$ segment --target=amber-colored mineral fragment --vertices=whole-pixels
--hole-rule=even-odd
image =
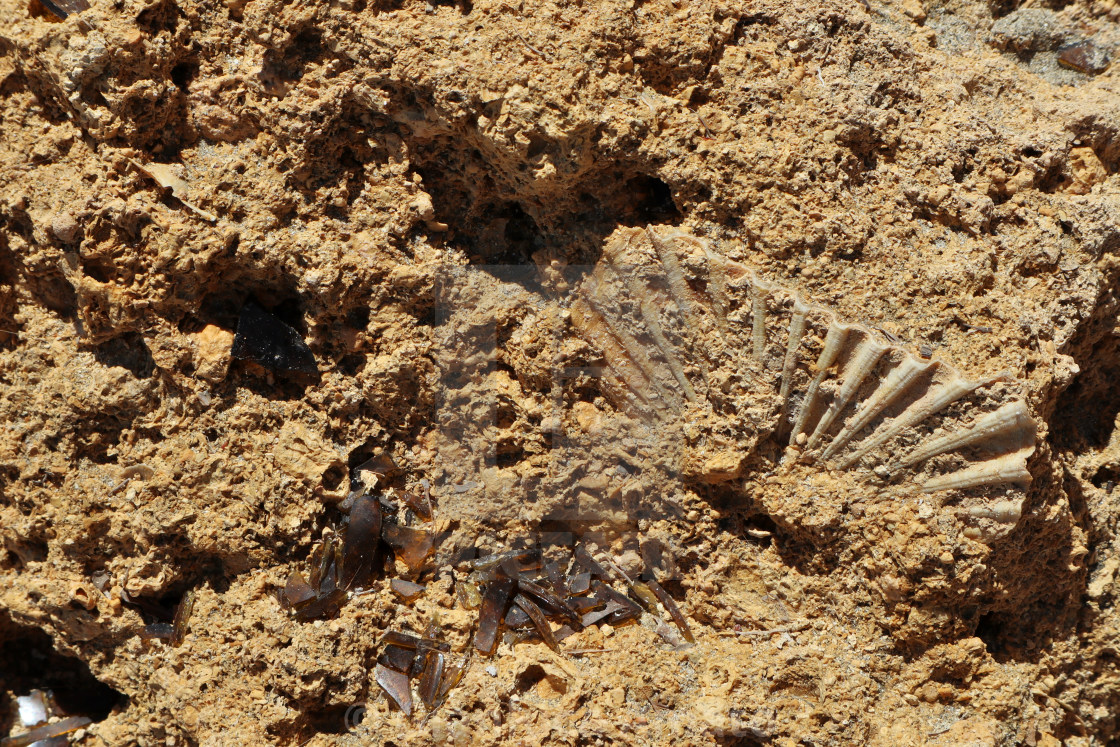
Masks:
[[[445,652],[450,651],[450,644],[441,641],[437,641],[430,638],[421,638],[417,636],[397,631],[387,631],[382,637],[381,642],[387,645],[393,645],[411,649],[422,649],[439,650]]]
[[[425,654],[419,681],[419,695],[426,708],[431,711],[439,696],[439,692],[443,677],[445,665],[445,657],[443,653],[436,651],[430,651]]]
[[[383,483],[388,479],[396,476],[401,473],[401,469],[387,452],[382,452],[375,455],[354,469],[355,476],[371,487],[379,483]]]
[[[696,642],[686,619],[675,602],[665,589],[651,578],[645,582],[668,612],[674,622],[680,629],[685,638],[689,642]]]
[[[528,614],[520,607],[516,606],[511,606],[505,617],[504,623],[507,628],[519,628],[531,623],[532,621]]]
[[[346,592],[340,589],[336,589],[327,594],[316,598],[307,603],[296,611],[296,620],[307,621],[322,617],[329,617],[335,615],[346,600]]]
[[[515,646],[522,643],[534,643],[542,641],[540,634],[535,627],[528,627],[516,630],[506,630],[503,636],[503,641],[510,646]]]
[[[578,613],[562,599],[540,585],[523,580],[518,583],[518,589],[528,595],[538,600],[555,612],[560,614],[578,624],[580,617]]]
[[[146,639],[170,640],[174,633],[174,626],[170,623],[153,623],[143,627],[139,632],[141,638]]]
[[[342,587],[347,589],[364,587],[369,582],[373,564],[373,560],[380,538],[382,526],[382,515],[380,505],[376,499],[368,495],[363,495],[355,499],[350,511],[350,516],[342,547]]]
[[[641,614],[641,607],[629,598],[603,583],[596,581],[593,586],[596,595],[610,602],[615,602],[618,607],[607,619],[610,624],[616,624],[638,618]]]
[[[609,575],[603,567],[595,560],[584,546],[581,545],[576,547],[574,554],[575,559],[577,563],[593,576],[602,579],[608,579]]]
[[[432,520],[432,509],[430,499],[427,495],[421,497],[410,491],[404,491],[399,494],[401,502],[410,509],[420,518],[426,522]]]
[[[490,570],[499,566],[504,562],[511,560],[517,562],[519,571],[536,566],[540,558],[540,551],[538,547],[522,550],[518,550],[486,556],[471,561],[470,565],[472,569],[480,571]]]
[[[85,717],[68,717],[55,723],[42,726],[17,736],[0,739],[0,747],[27,747],[37,742],[49,740],[67,734],[92,723],[92,719]]]
[[[468,651],[468,657],[463,663],[446,668],[439,689],[439,693],[431,709],[433,711],[439,708],[445,702],[450,691],[460,683],[468,670],[471,663],[470,653]]]
[[[195,599],[195,594],[193,590],[187,590],[184,594],[176,610],[172,626],[172,634],[170,640],[172,646],[177,646],[181,645],[189,628],[189,619],[193,611]]]
[[[392,548],[397,558],[411,570],[419,570],[431,555],[434,549],[434,537],[429,531],[413,529],[389,522],[384,522],[382,529],[382,537],[388,546]]]
[[[394,670],[379,664],[375,668],[375,680],[398,709],[408,717],[412,712],[412,695],[407,674]]]
[[[1084,74],[1094,75],[1104,72],[1110,64],[1110,60],[1107,50],[1089,41],[1083,41],[1062,47],[1058,51],[1058,62],[1063,66],[1077,71]]]
[[[290,574],[282,594],[282,599],[285,606],[289,608],[296,608],[310,601],[315,598],[316,593],[301,573],[294,571]]]
[[[512,558],[507,558],[500,563],[496,570],[497,573],[516,580],[523,577],[527,579],[532,577],[531,572],[526,572],[517,560]]]
[[[583,572],[575,575],[568,579],[568,590],[571,595],[582,595],[587,594],[590,589],[591,575],[589,572]]]
[[[550,562],[544,565],[544,571],[554,592],[560,597],[565,597],[568,593],[561,570],[560,565],[556,562]]]
[[[630,584],[630,591],[634,598],[648,611],[657,615],[657,598],[649,586],[641,581],[635,581]]]
[[[406,648],[415,649],[419,647],[421,639],[417,636],[397,631],[387,631],[382,638],[382,642],[386,644],[400,646]]]
[[[416,649],[412,649],[396,645],[390,645],[385,646],[381,654],[378,659],[378,663],[384,666],[399,672],[409,673],[417,656]]]
[[[329,535],[322,544],[318,545],[313,549],[310,562],[311,568],[309,581],[310,585],[320,596],[337,587],[337,569],[332,567],[337,565],[336,542],[334,537]]]
[[[493,580],[488,586],[481,605],[478,629],[474,639],[474,647],[481,653],[488,656],[493,654],[496,646],[498,633],[511,596],[516,586],[516,582],[512,579],[500,577]]]
[[[547,618],[541,609],[523,594],[517,594],[513,600],[514,604],[523,610],[532,621],[537,631],[547,646],[559,654],[559,647]]]
[[[322,597],[332,593],[339,588],[339,567],[340,551],[337,546],[331,544],[323,558],[324,564],[318,572],[317,596]]]
[[[464,606],[469,609],[476,609],[482,604],[482,597],[478,585],[474,581],[469,580],[458,583],[457,588],[460,597]]]
[[[609,618],[616,613],[621,611],[627,609],[626,605],[613,600],[605,602],[602,609],[594,609],[584,614],[581,621],[583,627],[589,627]]]
[[[605,603],[604,601],[595,597],[570,597],[567,601],[570,606],[581,616],[592,610],[603,607]]]
[[[395,594],[403,601],[407,602],[411,602],[417,599],[425,590],[426,586],[402,579],[392,579],[390,582],[390,589]]]

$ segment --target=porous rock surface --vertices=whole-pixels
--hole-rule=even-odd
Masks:
[[[0,734],[22,732],[11,701],[34,686],[79,693],[73,713],[98,718],[77,737],[82,744],[335,744],[360,743],[1095,745],[1120,737],[1120,498],[1120,302],[1120,72],[1100,61],[1120,43],[1120,6],[1111,0],[1064,3],[819,1],[512,1],[101,0],[61,21],[36,0],[0,0],[0,603]],[[1005,371],[1020,384],[1041,431],[1022,518],[1003,535],[978,540],[942,531],[937,510],[854,494],[841,510],[816,510],[810,482],[683,479],[618,456],[627,436],[591,373],[600,362],[569,326],[569,299],[618,228],[650,224],[683,228],[769,279],[978,376]],[[678,569],[671,586],[698,636],[695,646],[672,645],[646,624],[583,631],[564,644],[593,653],[560,658],[539,644],[501,645],[494,661],[477,661],[443,707],[427,719],[392,710],[371,677],[382,631],[422,629],[434,612],[456,651],[466,649],[475,616],[456,595],[455,559],[545,534],[588,538],[624,564],[649,537],[673,551]],[[421,599],[405,606],[381,583],[328,620],[300,623],[280,609],[275,592],[340,516],[351,469],[377,453],[393,456],[399,488],[430,481],[441,541]],[[318,377],[275,372],[229,356],[239,311],[253,299],[302,333],[318,362]],[[197,593],[189,634],[179,648],[144,638],[134,597],[171,604],[190,588]],[[1063,48],[1092,43],[1092,70],[1059,63]],[[172,194],[151,177],[165,171],[180,179]]]

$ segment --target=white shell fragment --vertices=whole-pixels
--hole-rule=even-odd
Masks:
[[[889,373],[871,397],[863,403],[858,411],[824,451],[822,458],[829,459],[841,450],[878,415],[901,395],[921,376],[927,374],[938,364],[908,357]]]
[[[172,195],[186,207],[200,217],[210,222],[215,222],[218,218],[213,214],[200,208],[187,199],[190,189],[188,182],[179,176],[172,165],[152,162],[153,163],[142,164],[135,161],[130,161],[135,168],[158,183],[162,189],[170,189]]]
[[[968,428],[930,440],[901,460],[899,464],[905,466],[917,464],[940,454],[987,442],[993,442],[1003,438],[1011,439],[1011,444],[1017,446],[1016,454],[1028,449],[1027,456],[1032,451],[1035,437],[1035,427],[1023,401],[1013,401],[988,414],[981,417]]]
[[[1016,523],[1022,498],[1013,494],[1031,482],[1027,462],[1035,450],[1036,426],[1014,381],[1005,375],[970,382],[947,363],[912,353],[865,326],[838,320],[830,309],[811,304],[782,287],[760,281],[747,267],[720,256],[705,242],[678,228],[621,229],[604,249],[601,260],[573,298],[571,319],[576,330],[604,358],[604,390],[618,408],[653,426],[664,441],[675,439],[686,449],[704,449],[704,432],[740,432],[739,460],[768,439],[788,446],[786,458],[766,468],[779,470],[815,463],[821,471],[840,471],[869,484],[911,484],[915,492],[970,491],[968,502],[987,501],[958,514],[967,519]],[[705,429],[722,419],[736,422]]]
[[[841,388],[818,423],[808,441],[807,448],[811,450],[817,446],[821,439],[829,430],[836,418],[848,405],[857,390],[888,348],[868,335],[858,346],[843,373]]]
[[[923,491],[928,492],[950,489],[960,489],[1009,483],[1029,484],[1031,476],[1026,466],[1026,458],[1033,451],[1033,447],[1030,451],[1022,451],[1005,454],[993,459],[975,464],[959,471],[929,479],[922,484]]]
[[[972,518],[987,519],[1005,524],[1016,524],[1021,517],[1022,509],[1022,502],[1015,500],[1003,500],[995,502],[988,506],[972,506],[965,513]]]

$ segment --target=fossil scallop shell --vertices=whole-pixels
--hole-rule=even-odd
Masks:
[[[711,458],[701,472],[708,482],[739,477],[739,468],[768,441],[778,457],[766,468],[777,473],[805,464],[879,486],[910,486],[914,493],[962,492],[1005,508],[998,511],[973,507],[962,516],[1014,523],[1019,513],[1006,510],[1008,502],[1018,505],[1031,476],[1026,463],[1035,449],[1036,425],[1015,381],[1004,375],[971,381],[947,363],[918,356],[863,325],[842,321],[829,309],[805,301],[795,293],[760,279],[747,267],[714,253],[706,242],[672,227],[620,230],[606,246],[600,262],[578,290],[570,311],[575,331],[602,355],[604,389],[609,399],[662,440],[684,444],[681,468],[686,476],[709,442],[720,441],[730,458]]]

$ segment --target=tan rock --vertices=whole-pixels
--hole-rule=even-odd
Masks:
[[[1070,149],[1069,162],[1071,178],[1066,189],[1073,194],[1086,194],[1091,191],[1093,186],[1102,182],[1108,178],[1108,171],[1093,149],[1088,147],[1080,147]]]
[[[288,475],[302,480],[322,490],[324,495],[337,499],[345,496],[349,489],[348,483],[344,478],[338,488],[328,489],[322,485],[323,476],[333,468],[344,468],[345,464],[331,444],[301,423],[291,421],[282,425],[273,454],[277,464]]]
[[[214,384],[221,382],[226,376],[231,358],[230,353],[235,334],[227,330],[211,324],[207,326],[192,336],[196,349],[196,366],[195,373],[198,378]]]

